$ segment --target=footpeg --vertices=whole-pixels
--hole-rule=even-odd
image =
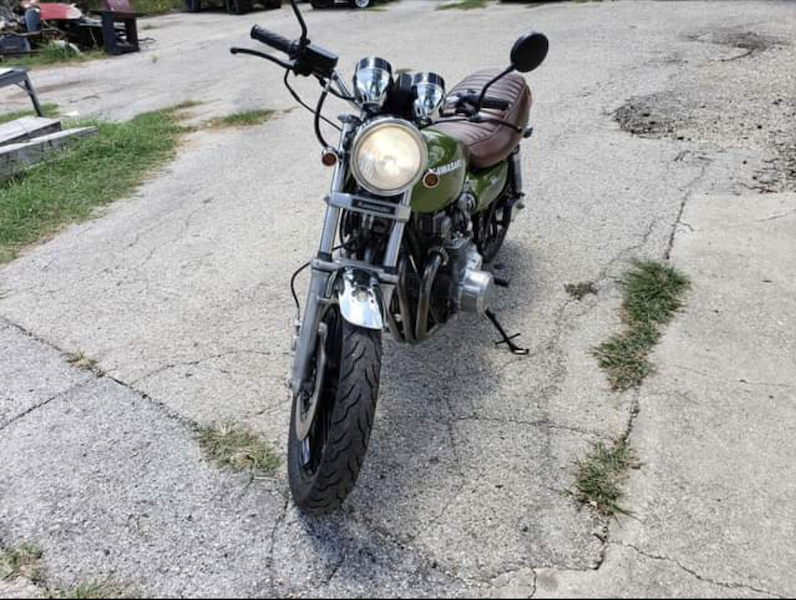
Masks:
[[[521,334],[519,333],[509,336],[499,322],[495,313],[490,310],[486,310],[486,315],[501,335],[502,340],[494,343],[498,346],[505,344],[512,353],[516,355],[527,355],[530,353],[529,349],[518,346],[513,340],[517,339]]]

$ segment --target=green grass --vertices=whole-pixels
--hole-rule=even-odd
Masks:
[[[485,8],[488,4],[488,0],[461,0],[440,5],[435,10],[449,10],[453,9],[460,10],[469,10]]]
[[[0,124],[12,121],[24,117],[33,116],[37,116],[35,110],[31,109],[29,110],[23,110],[0,114]],[[59,110],[58,105],[54,103],[46,103],[42,105],[42,110],[45,116],[46,117],[53,118],[58,116]]]
[[[0,551],[0,581],[12,580],[22,577],[34,583],[42,581],[41,559],[43,554],[40,548],[31,544],[24,544],[7,550]]]
[[[206,458],[222,467],[237,473],[245,472],[255,476],[270,476],[276,471],[280,463],[279,459],[270,444],[244,426],[232,423],[225,423],[220,425],[200,428],[198,435],[199,444]]]
[[[66,361],[70,364],[78,368],[89,371],[96,371],[98,364],[96,360],[89,357],[82,351],[72,353],[68,353],[66,356]]]
[[[580,502],[592,507],[602,515],[610,517],[622,514],[627,515],[631,513],[620,505],[624,497],[622,486],[630,470],[641,467],[635,452],[630,446],[626,438],[623,437],[607,445],[602,442],[595,444],[587,455],[576,462],[577,471],[573,496]]]
[[[271,119],[275,113],[273,110],[261,109],[254,109],[235,113],[222,117],[218,117],[210,120],[207,124],[208,127],[217,129],[255,126],[263,123]]]
[[[142,596],[132,588],[118,583],[112,580],[92,580],[80,581],[68,589],[63,589],[50,585],[41,565],[43,551],[37,546],[26,543],[11,549],[0,551],[0,581],[9,581],[20,578],[28,581],[41,591],[41,596],[47,598],[101,599],[102,598],[139,598]]]
[[[182,114],[177,107],[143,114],[127,122],[115,123],[97,123],[99,135],[73,141],[65,151],[54,154],[43,163],[0,184],[0,263],[13,259],[23,247],[51,235],[65,224],[82,221],[91,217],[96,208],[128,196],[135,191],[147,176],[174,157],[182,134],[188,130],[181,123]]]
[[[139,598],[142,596],[131,588],[109,580],[103,581],[87,581],[78,583],[68,590],[62,591],[58,591],[51,596],[69,599],[111,599],[134,598]]]
[[[134,11],[149,16],[153,16],[165,14],[176,11],[182,11],[185,7],[184,0],[131,0],[131,5]],[[90,10],[95,11],[100,9],[101,0],[88,0],[88,6]]]
[[[565,290],[569,295],[578,300],[582,300],[585,296],[597,294],[597,289],[593,282],[581,282],[579,283],[569,283],[564,286]]]
[[[36,53],[26,57],[14,58],[7,61],[8,65],[30,68],[81,63],[93,60],[108,57],[105,53],[99,50],[94,50],[77,53],[69,47],[66,47],[51,43],[44,46]]]
[[[653,370],[649,358],[650,351],[660,339],[662,326],[670,321],[683,304],[683,297],[690,284],[688,278],[673,267],[665,263],[656,261],[637,261],[620,281],[623,291],[622,320],[626,328],[593,350],[599,365],[606,373],[613,389],[622,391],[637,387]]]

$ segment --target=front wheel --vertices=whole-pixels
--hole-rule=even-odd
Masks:
[[[295,504],[309,514],[323,514],[340,507],[354,487],[364,460],[374,419],[378,396],[382,353],[381,332],[352,325],[342,318],[337,307],[330,307],[322,321],[326,334],[316,355],[316,365],[322,363],[323,373],[316,411],[307,436],[300,440],[297,426],[308,400],[300,395],[293,401],[288,450],[288,471],[290,485]],[[318,360],[323,353],[324,361]]]

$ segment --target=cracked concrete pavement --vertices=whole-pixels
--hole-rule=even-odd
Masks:
[[[281,449],[289,411],[283,383],[289,367],[290,275],[316,245],[329,173],[320,167],[308,116],[295,109],[255,129],[193,132],[175,160],[131,198],[103,210],[95,220],[71,227],[0,270],[0,545],[30,540],[45,548],[45,568],[64,586],[85,577],[114,577],[154,596],[586,596],[788,596],[796,592],[794,573],[794,408],[794,195],[758,193],[759,174],[781,145],[700,126],[714,107],[700,96],[753,73],[758,96],[735,84],[724,91],[736,106],[761,113],[769,88],[789,100],[796,97],[792,71],[796,7],[786,2],[623,2],[493,6],[483,11],[433,11],[434,2],[405,1],[376,12],[308,11],[313,39],[341,53],[343,66],[374,52],[392,60],[395,67],[437,70],[451,82],[480,67],[503,64],[515,35],[532,26],[549,34],[553,48],[545,66],[531,75],[536,133],[524,156],[530,201],[515,223],[499,262],[513,283],[497,306],[508,329],[522,332],[532,356],[522,359],[493,350],[489,323],[462,319],[424,347],[409,350],[387,343],[380,406],[369,454],[358,488],[341,514],[322,519],[302,518],[287,501],[284,471],[271,481],[250,482],[205,465],[193,438],[194,425],[233,417],[254,427]],[[139,55],[34,73],[42,98],[83,114],[119,119],[189,99],[205,101],[193,111],[197,120],[259,105],[282,111],[293,107],[276,71],[259,61],[230,57],[227,47],[248,44],[245,34],[254,19],[279,32],[295,29],[286,9],[245,18],[174,15],[152,20],[155,43]],[[659,370],[638,393],[612,394],[588,350],[618,328],[619,293],[614,280],[633,257],[670,258],[695,279],[687,310],[672,324],[654,358]],[[571,484],[573,459],[591,443],[629,430],[645,466],[630,479],[631,519],[607,523],[560,493]],[[695,107],[681,134],[642,138],[622,130],[612,115],[629,100],[663,93],[689,100],[674,105],[676,117]],[[752,55],[721,40],[750,29],[779,43]],[[102,377],[65,365],[62,354],[78,350],[99,361]],[[564,283],[594,280],[599,294],[576,301],[565,294]],[[764,126],[788,132],[789,116],[777,106]],[[26,99],[3,91],[3,107],[20,108]]]

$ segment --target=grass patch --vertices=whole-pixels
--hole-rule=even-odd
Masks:
[[[82,351],[66,354],[66,359],[69,364],[81,369],[91,371],[95,371],[98,365],[97,361],[87,356]]]
[[[0,551],[0,581],[9,581],[19,578],[23,578],[35,583],[42,581],[41,559],[43,554],[42,550],[37,546],[30,544],[23,544],[17,547],[6,550]]]
[[[181,135],[188,130],[181,123],[180,108],[174,108],[143,114],[129,121],[120,123],[98,123],[99,135],[73,141],[64,151],[52,155],[48,160],[0,184],[0,263],[13,259],[23,247],[52,234],[65,224],[82,221],[91,217],[96,207],[101,206],[130,195],[150,173],[174,157]]]
[[[246,472],[254,476],[268,476],[273,475],[280,463],[278,456],[272,448],[270,444],[244,426],[232,423],[225,423],[218,426],[201,427],[197,439],[206,458],[215,463],[236,473]]]
[[[593,349],[599,365],[606,373],[613,389],[623,391],[639,386],[645,377],[653,371],[648,354],[661,337],[661,327],[670,321],[683,304],[683,296],[690,284],[688,278],[673,267],[659,261],[636,261],[633,266],[620,280],[623,291],[622,320],[626,329]]]
[[[210,128],[218,129],[255,126],[263,123],[271,119],[274,115],[276,111],[264,109],[254,109],[235,113],[222,117],[218,117],[210,120],[207,124]]]
[[[92,581],[80,582],[69,589],[52,595],[56,597],[71,599],[111,599],[134,598],[140,598],[141,595],[129,587],[110,580],[104,581]]]
[[[163,15],[171,12],[184,10],[185,6],[184,0],[131,0],[131,6],[134,12],[149,16]],[[95,11],[100,10],[101,6],[101,0],[88,0],[87,5],[90,11]]]
[[[577,469],[574,496],[580,502],[590,506],[605,516],[612,517],[620,514],[629,515],[629,511],[622,507],[621,502],[624,496],[622,485],[626,478],[630,469],[638,469],[641,465],[634,450],[630,447],[627,438],[623,437],[607,445],[602,442],[595,444],[586,456],[576,462]]]
[[[24,544],[8,550],[0,551],[0,581],[9,581],[17,579],[24,579],[36,586],[42,593],[42,597],[51,598],[97,599],[106,598],[141,598],[140,594],[131,587],[120,584],[111,580],[92,580],[79,582],[68,589],[62,589],[49,584],[41,566],[43,552],[39,547],[32,544]]]
[[[450,10],[454,9],[459,10],[466,10],[481,9],[487,7],[488,1],[486,0],[461,0],[440,5],[435,10]]]
[[[581,300],[588,295],[597,295],[597,290],[593,282],[581,282],[579,283],[569,283],[564,286],[566,292],[571,296],[577,300]]]
[[[0,124],[6,123],[21,118],[31,116],[38,116],[34,109],[24,110],[0,114]],[[53,103],[46,103],[41,106],[45,117],[52,118],[57,117],[59,112],[58,104]]]
[[[107,56],[102,50],[91,50],[78,53],[72,47],[53,43],[49,43],[45,45],[36,53],[26,57],[13,58],[8,61],[9,65],[29,68],[44,67],[59,65],[81,63],[102,58],[107,58]]]

